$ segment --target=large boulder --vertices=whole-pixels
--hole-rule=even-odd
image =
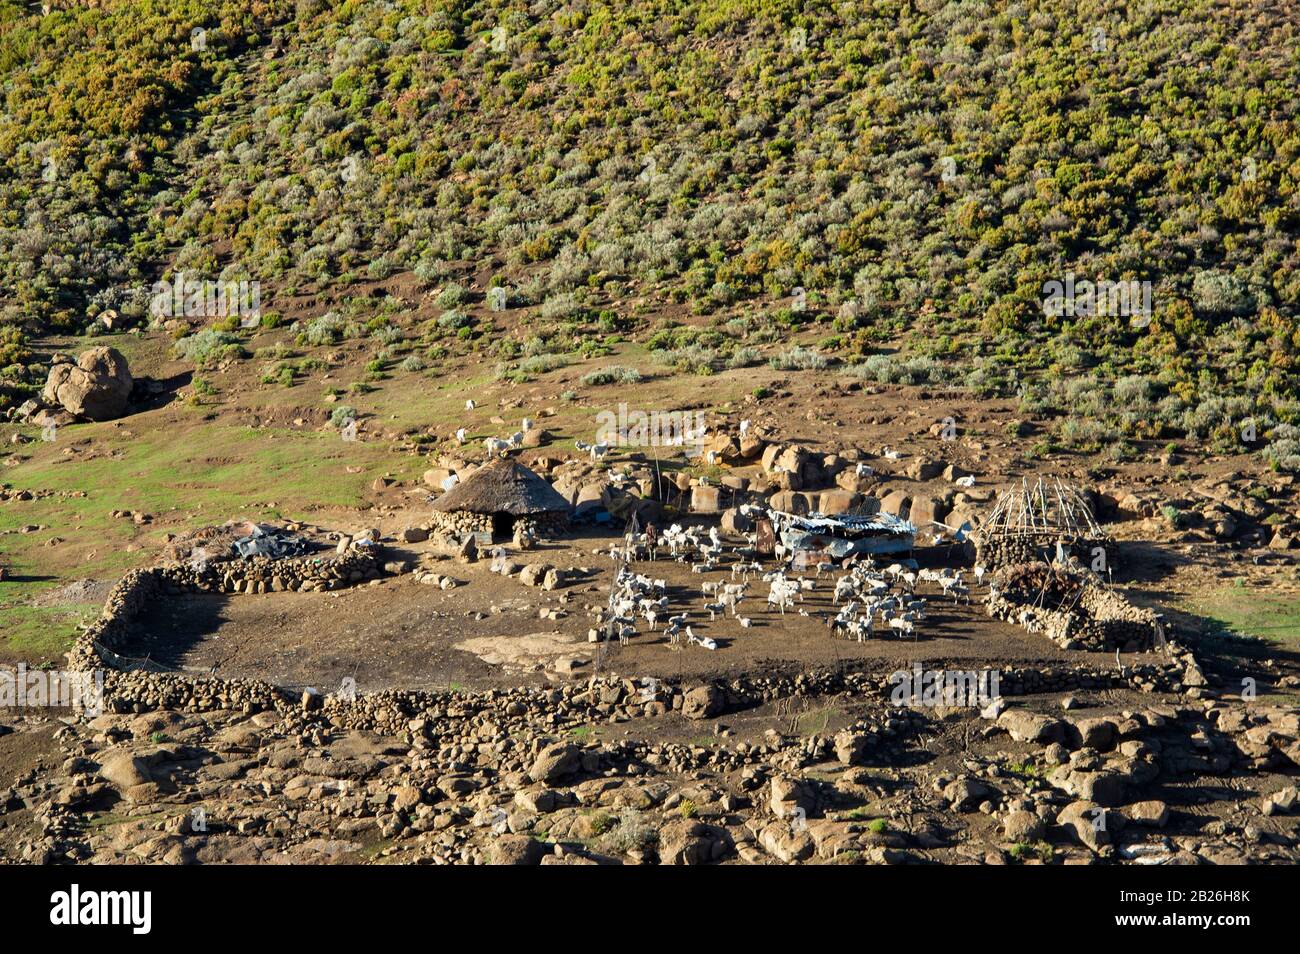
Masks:
[[[702,685],[689,690],[684,694],[682,704],[682,714],[687,718],[697,720],[710,718],[721,713],[725,707],[725,699],[721,691],[713,685]]]
[[[582,765],[581,751],[575,744],[564,742],[557,742],[544,747],[539,753],[528,771],[528,776],[533,782],[551,784],[577,772]]]
[[[75,364],[68,362],[57,362],[51,367],[42,395],[46,403],[63,408],[77,417],[95,421],[109,420],[119,417],[125,412],[133,383],[126,359],[117,349],[101,346],[82,352]]]
[[[770,791],[769,806],[773,814],[780,818],[794,818],[805,819],[811,816],[816,806],[816,794],[810,784],[802,778],[786,776],[774,776],[770,782]]]
[[[104,757],[99,770],[100,777],[122,790],[153,781],[146,760],[138,756],[122,751],[118,751]]]
[[[1057,817],[1057,824],[1077,842],[1096,852],[1103,846],[1111,843],[1111,834],[1107,826],[1110,820],[1104,807],[1084,799],[1070,803]]]
[[[824,516],[836,516],[851,512],[861,501],[861,495],[843,490],[824,491],[818,497],[818,509]]]
[[[1008,709],[999,716],[998,723],[1016,742],[1047,744],[1063,742],[1065,737],[1064,724],[1058,720],[1017,708]]]
[[[929,496],[918,495],[912,499],[908,515],[908,520],[919,529],[923,528],[927,529],[934,523],[942,523],[947,515],[947,507],[942,500]]]
[[[726,829],[694,819],[671,820],[659,831],[659,847],[658,852],[661,865],[699,865],[720,860],[732,851],[734,846],[731,836]]]
[[[717,513],[721,508],[721,493],[718,487],[706,485],[698,485],[692,488],[691,503],[691,511],[698,513]]]
[[[807,515],[811,509],[807,496],[801,492],[782,490],[772,495],[769,500],[769,506],[774,510],[790,513],[799,516]]]
[[[901,490],[895,490],[886,495],[881,501],[880,508],[882,512],[896,516],[902,516],[907,513],[911,502],[911,496]]]

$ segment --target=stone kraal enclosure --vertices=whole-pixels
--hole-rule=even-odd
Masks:
[[[102,615],[80,635],[68,658],[73,671],[104,670],[104,706],[107,711],[144,712],[165,709],[202,712],[222,709],[248,712],[317,710],[350,727],[398,734],[411,732],[411,720],[424,711],[440,710],[450,698],[480,697],[485,701],[502,696],[502,692],[460,693],[425,690],[388,690],[372,693],[322,695],[312,690],[300,691],[259,680],[217,678],[156,670],[131,659],[133,623],[153,604],[183,593],[263,594],[285,590],[312,591],[338,590],[382,577],[384,571],[378,547],[356,548],[339,557],[307,560],[259,559],[213,565],[201,570],[183,564],[130,571],[107,597]],[[687,688],[657,679],[651,691],[635,679],[610,676],[568,685],[561,691],[580,704],[582,693],[593,692],[592,714],[608,715],[596,707],[617,705],[628,715],[654,716],[676,709],[691,718],[710,718],[726,711],[787,697],[853,693],[888,701],[894,688],[889,672],[827,671],[761,678],[744,677]],[[1180,691],[1187,673],[1187,660],[1169,659],[1129,667],[1021,666],[997,670],[1000,696],[1129,687],[1144,691]],[[521,695],[544,707],[555,689],[520,688],[503,695]]]

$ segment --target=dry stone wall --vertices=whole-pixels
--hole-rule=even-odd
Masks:
[[[429,532],[452,538],[462,538],[470,534],[493,531],[493,515],[465,511],[449,512],[434,511],[425,527]],[[521,528],[538,537],[556,537],[567,531],[569,527],[568,516],[563,513],[545,513],[518,517],[514,523],[515,528]]]
[[[314,591],[338,589],[381,575],[376,548],[363,548],[332,559],[294,560],[257,559],[209,564],[205,566],[171,565],[130,571],[108,595],[102,615],[83,632],[67,656],[71,670],[105,669],[105,697],[114,711],[145,711],[164,707],[204,712],[215,709],[255,710],[288,708],[297,703],[297,694],[262,681],[201,678],[181,673],[148,671],[130,657],[135,620],[152,604],[182,593],[262,593],[286,590]]]
[[[1120,594],[1101,585],[1082,573],[1051,569],[1041,564],[1021,564],[1004,568],[996,574],[987,605],[990,616],[1020,625],[1031,632],[1041,633],[1063,648],[1072,650],[1140,652],[1152,649],[1160,643],[1161,629],[1160,619],[1153,611],[1135,606]]]
[[[105,708],[113,712],[184,711],[318,711],[340,726],[402,736],[432,744],[431,727],[452,712],[497,715],[504,719],[534,710],[538,715],[559,711],[586,719],[653,717],[675,711],[695,720],[788,698],[849,694],[888,700],[895,686],[887,671],[822,670],[786,676],[743,677],[693,686],[667,680],[636,680],[610,675],[560,687],[522,687],[474,693],[415,690],[387,690],[348,697],[297,691],[259,680],[225,679],[151,670],[131,658],[132,625],[151,604],[182,592],[252,593],[274,591],[277,579],[285,589],[332,589],[374,578],[382,572],[377,551],[370,548],[352,550],[341,558],[316,560],[252,560],[197,569],[181,565],[130,571],[109,594],[101,617],[83,633],[68,656],[72,669],[104,669]],[[1106,667],[1028,666],[999,669],[999,691],[1006,696],[1127,686],[1146,691],[1182,691],[1185,674],[1177,660],[1160,660],[1147,665],[1118,669]]]
[[[992,571],[1007,566],[1035,562],[1052,562],[1055,558],[1058,539],[1062,541],[1067,555],[1075,558],[1084,566],[1092,566],[1099,547],[1105,552],[1106,567],[1117,568],[1117,547],[1113,538],[1099,537],[1063,537],[1055,532],[1018,532],[1014,533],[980,534],[975,539],[976,563]]]

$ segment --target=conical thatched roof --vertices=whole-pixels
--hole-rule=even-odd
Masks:
[[[477,513],[506,513],[517,516],[554,512],[566,512],[571,509],[569,503],[543,478],[513,459],[505,458],[495,460],[481,467],[432,504],[435,511],[448,512],[467,511]]]

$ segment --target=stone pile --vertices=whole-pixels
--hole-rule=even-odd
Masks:
[[[1163,641],[1160,619],[1153,611],[1135,606],[1117,592],[1107,588],[1085,572],[1037,563],[1024,563],[1004,567],[995,573],[987,607],[990,616],[1019,624],[1030,631],[1045,635],[1063,649],[1072,650],[1140,652],[1154,648]]]
[[[835,732],[768,731],[752,741],[654,742],[632,735],[575,738],[573,728],[592,725],[592,707],[641,706],[659,687],[609,678],[579,687],[444,693],[435,708],[423,709],[423,693],[379,693],[348,705],[333,696],[278,712],[115,713],[58,728],[59,768],[20,775],[0,795],[0,811],[28,807],[35,825],[7,827],[18,842],[4,860],[186,863],[362,861],[369,846],[379,846],[375,860],[467,864],[665,864],[837,862],[841,863],[1030,862],[1293,863],[1300,856],[1291,817],[1300,806],[1292,778],[1300,762],[1300,720],[1294,707],[1211,702],[1191,707],[1158,704],[1074,714],[1017,706],[974,724],[983,746],[963,745],[948,713],[868,705],[851,724]],[[1232,807],[1233,824],[1207,817],[1192,795],[1197,777],[1266,771]],[[1160,789],[1171,785],[1186,796],[1173,806],[1161,800]]]

